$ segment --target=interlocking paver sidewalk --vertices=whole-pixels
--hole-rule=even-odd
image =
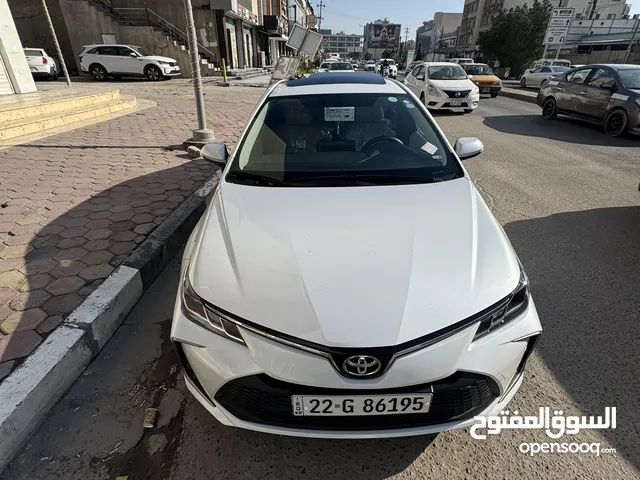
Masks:
[[[21,363],[148,235],[158,225],[217,169],[205,160],[190,160],[183,151],[170,148],[182,143],[197,125],[191,84],[183,80],[155,84],[144,82],[118,82],[112,86],[126,93],[157,102],[158,106],[139,112],[0,151],[0,381]],[[262,93],[262,89],[205,86],[205,98],[209,123],[215,130],[218,139],[234,145],[247,118]]]

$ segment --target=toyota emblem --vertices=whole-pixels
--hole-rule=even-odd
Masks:
[[[343,363],[343,369],[347,374],[360,377],[365,377],[374,375],[380,371],[382,367],[381,363],[377,358],[366,355],[358,355],[347,358]]]

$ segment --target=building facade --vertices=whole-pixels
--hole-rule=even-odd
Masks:
[[[346,34],[342,32],[333,33],[332,30],[323,30],[319,33],[323,34],[323,39],[321,47],[326,55],[337,53],[342,58],[361,58],[363,52],[364,40],[364,36],[355,34]]]
[[[465,0],[459,43],[459,48],[464,55],[471,56],[476,56],[478,52],[477,42],[480,32],[488,30],[491,26],[492,17],[498,9],[509,9],[532,4],[530,0]],[[579,20],[590,19],[605,19],[609,20],[624,19],[629,15],[631,5],[627,4],[626,0],[549,0],[554,7],[568,7],[576,9],[575,18]]]
[[[418,54],[424,59],[431,54],[433,54],[442,49],[442,40],[446,37],[448,44],[452,33],[458,32],[462,22],[463,13],[453,13],[435,12],[433,20],[423,22],[422,26],[417,29],[416,36],[416,45],[419,45]],[[455,43],[457,44],[457,38]]]

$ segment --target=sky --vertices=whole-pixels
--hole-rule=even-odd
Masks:
[[[403,36],[406,25],[410,28],[409,38],[414,38],[416,29],[425,21],[432,20],[435,12],[446,12],[450,13],[463,11],[464,0],[322,0],[325,6],[322,11],[322,28],[345,32],[362,34],[364,25],[379,18],[387,17],[392,23],[402,24]],[[631,13],[640,13],[640,0],[626,2],[633,5]],[[317,4],[321,0],[312,0],[316,15],[320,14]]]

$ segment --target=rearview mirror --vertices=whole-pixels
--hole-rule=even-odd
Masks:
[[[225,144],[221,142],[212,142],[205,144],[201,151],[201,154],[205,159],[215,163],[221,164],[225,164],[228,157],[228,153],[227,148]]]
[[[462,160],[468,159],[479,155],[483,152],[484,146],[482,142],[477,138],[473,137],[464,137],[457,140],[455,144],[455,151],[459,158]]]

